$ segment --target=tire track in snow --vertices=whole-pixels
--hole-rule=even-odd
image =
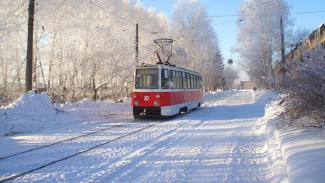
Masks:
[[[245,128],[241,129],[239,134],[236,138],[236,142],[233,146],[231,153],[231,161],[227,168],[227,172],[225,182],[234,183],[236,182],[241,183],[247,182],[248,183],[252,183],[267,182],[267,176],[268,170],[271,164],[263,162],[263,160],[268,154],[261,153],[257,150],[260,146],[263,141],[260,135],[255,133],[254,130],[258,119],[254,119],[249,123],[255,123],[251,125],[251,129],[246,133]]]
[[[92,175],[89,177],[84,178],[84,180],[76,180],[79,182],[91,182],[98,181],[98,178],[109,175],[113,174],[116,169],[125,165],[125,159],[134,156],[142,150],[146,148],[147,144],[153,144],[156,138],[163,138],[169,135],[186,124],[182,123],[182,125],[178,125],[176,128],[168,129],[168,131],[164,132],[156,137],[152,138],[152,135],[148,134],[141,133],[140,136],[144,135],[145,136],[150,139],[149,140],[145,140],[145,142],[138,144],[135,145],[135,148],[129,148],[128,143],[125,148],[122,146],[125,146],[124,144],[120,144],[112,145],[108,147],[102,147],[106,149],[105,150],[104,152],[100,152],[100,154],[96,154],[96,156],[100,156],[102,154],[106,154],[111,153],[112,148],[122,148],[120,147],[124,148],[122,149],[128,148],[127,152],[122,154],[118,154],[118,157],[113,157],[113,160],[109,160],[99,166],[97,164],[95,167],[91,167],[91,169],[87,169],[82,172],[77,173],[80,175]],[[151,131],[155,133],[161,131],[161,125],[157,125],[156,128],[151,129]],[[137,139],[143,140],[143,137],[135,137],[134,142]],[[127,154],[127,158],[122,155]],[[174,122],[171,124],[175,125]],[[95,171],[97,173],[92,173]],[[92,169],[95,168],[95,170]],[[166,124],[168,123],[163,123]]]
[[[129,156],[132,158],[129,162],[121,167],[111,175],[108,179],[105,179],[102,181],[107,182],[120,182],[120,179],[122,179],[133,173],[142,163],[144,159],[149,157],[156,153],[157,153],[166,149],[189,136],[193,134],[193,130],[194,130],[205,123],[201,121],[197,121],[197,123],[193,125],[187,125],[191,123],[182,122],[181,128],[177,128],[177,131],[173,131],[156,138],[156,142],[152,143],[141,149],[138,149],[138,150]],[[183,127],[191,127],[190,129]],[[177,135],[182,134],[181,137]],[[183,134],[184,131],[189,131],[184,133]],[[142,151],[144,153],[138,153]],[[144,180],[140,180],[141,183]],[[173,138],[173,137],[177,137],[178,138]],[[124,159],[128,159],[128,156],[127,158]],[[121,160],[124,161],[126,160]],[[173,180],[176,181],[178,180]]]

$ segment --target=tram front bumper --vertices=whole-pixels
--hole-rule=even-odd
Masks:
[[[149,116],[147,117],[154,116],[161,116],[161,108],[159,107],[133,107],[133,112],[134,116]]]

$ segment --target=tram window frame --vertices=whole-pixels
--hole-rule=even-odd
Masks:
[[[161,89],[169,89],[169,70],[167,69],[161,69]]]

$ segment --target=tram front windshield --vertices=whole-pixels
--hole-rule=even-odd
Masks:
[[[135,87],[137,89],[158,89],[159,87],[158,82],[159,74],[159,70],[155,68],[146,68],[144,69],[138,69],[136,70]]]

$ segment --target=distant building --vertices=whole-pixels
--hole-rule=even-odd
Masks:
[[[295,60],[296,61],[303,61],[303,54],[301,54],[305,51],[313,49],[320,45],[325,49],[325,24],[323,23],[316,29],[307,37],[301,42],[295,45],[295,46],[286,57],[286,60],[289,61]]]

